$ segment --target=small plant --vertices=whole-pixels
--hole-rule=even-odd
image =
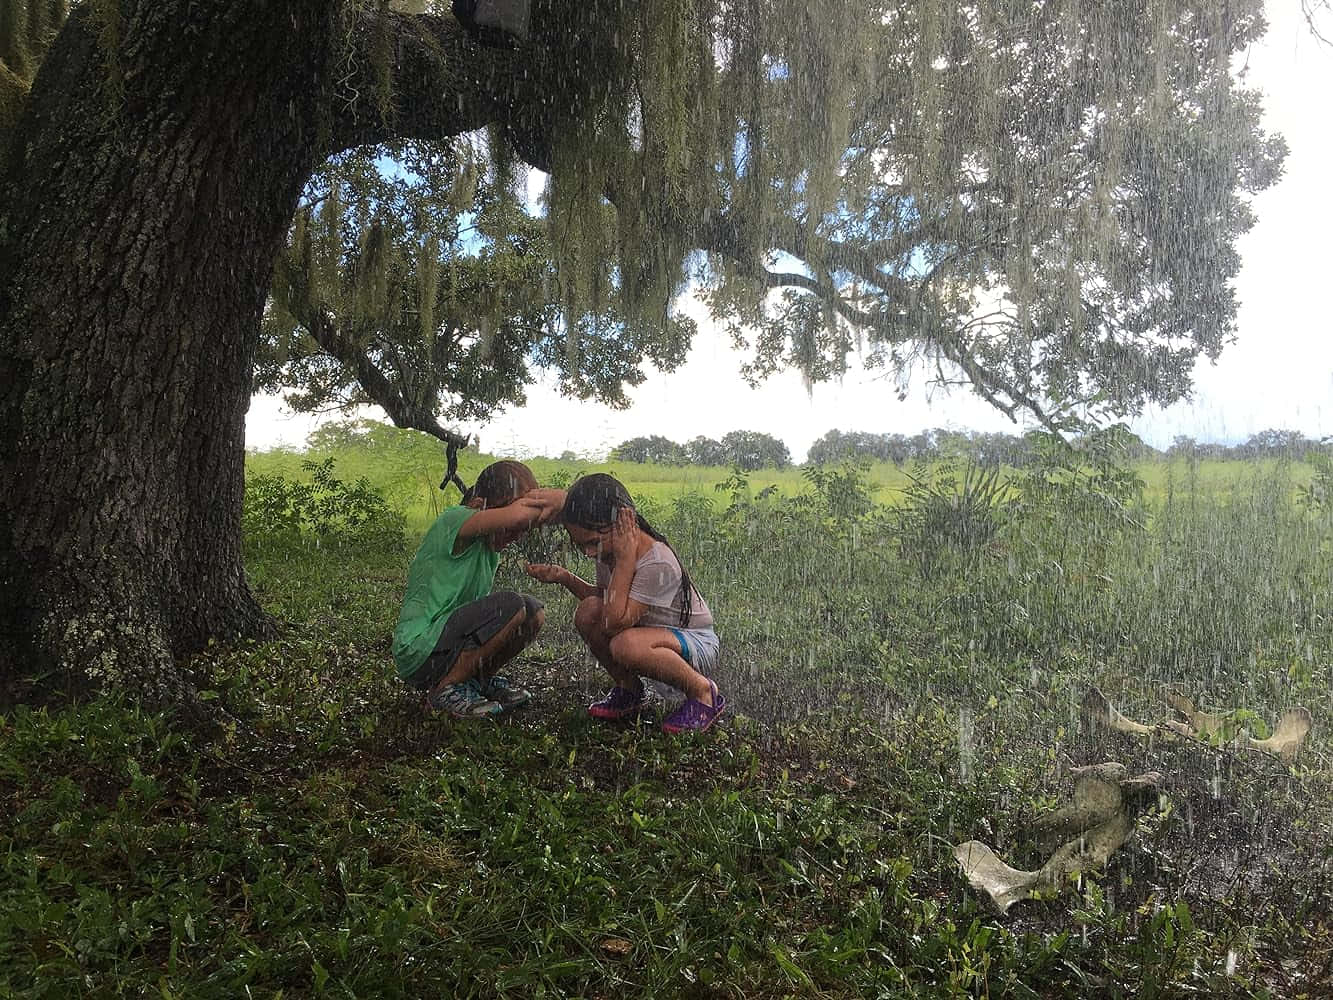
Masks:
[[[1142,529],[1143,523],[1136,510],[1145,484],[1130,464],[1133,442],[1137,440],[1122,424],[1111,427],[1093,431],[1072,443],[1045,432],[1031,432],[1027,438],[1032,447],[1033,460],[1011,483],[1019,492],[1018,505],[1020,516],[1050,520],[1061,519],[1077,527],[1080,534],[1107,535],[1131,528]]]
[[[854,525],[869,514],[875,506],[871,491],[868,462],[847,462],[834,469],[817,466],[806,466],[801,473],[814,489],[813,495],[807,498],[816,504],[818,514],[827,520],[838,534],[845,536],[850,533]]]
[[[749,478],[745,471],[738,466],[734,466],[727,477],[715,485],[714,489],[719,493],[728,494],[731,500],[725,512],[730,515],[749,507],[753,498],[752,489],[749,482]]]
[[[960,480],[955,459],[945,459],[931,472],[921,460],[916,462],[897,513],[896,531],[903,556],[925,575],[933,575],[944,557],[950,553],[971,562],[994,540],[1005,513],[1009,483],[1001,477],[998,467],[983,468],[970,461],[965,466]]]
[[[567,489],[575,479],[579,478],[583,473],[574,471],[568,468],[563,467],[557,469],[549,474],[544,485],[550,488],[561,489]]]

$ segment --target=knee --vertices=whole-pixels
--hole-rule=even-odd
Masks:
[[[574,617],[575,628],[585,639],[602,631],[602,602],[600,598],[594,596],[583,599],[578,605]]]

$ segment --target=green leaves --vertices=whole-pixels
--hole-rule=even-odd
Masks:
[[[866,472],[856,467],[822,469],[805,496],[755,495],[743,473],[728,483],[735,512],[719,513],[709,496],[685,491],[686,473],[661,489],[657,516],[717,613],[724,640],[719,680],[739,712],[701,741],[666,740],[654,727],[601,727],[584,716],[585,687],[600,682],[569,622],[572,605],[557,594],[539,644],[516,664],[540,696],[525,712],[496,725],[468,726],[425,715],[394,675],[387,646],[400,597],[405,557],[360,549],[252,546],[250,570],[267,605],[290,626],[272,642],[214,646],[189,665],[232,719],[229,733],[203,735],[113,697],[0,713],[0,992],[65,997],[74,991],[178,996],[1261,996],[1267,970],[1321,966],[1328,941],[1310,859],[1327,851],[1333,823],[1318,728],[1300,769],[1230,766],[1215,750],[1161,744],[1144,750],[1174,776],[1171,807],[1105,873],[1084,873],[1081,897],[1029,903],[997,920],[959,881],[948,845],[982,831],[1015,848],[1069,759],[1087,744],[1074,736],[1070,708],[1090,675],[1140,696],[1150,673],[1143,650],[1179,649],[1180,669],[1207,676],[1218,702],[1257,706],[1229,720],[1254,730],[1297,684],[1319,719],[1329,711],[1327,576],[1291,573],[1284,552],[1308,547],[1290,483],[1245,480],[1242,465],[1212,492],[1167,493],[1165,468],[1140,464],[1154,511],[1142,530],[1108,537],[1105,551],[1071,550],[1058,577],[1046,576],[1045,548],[1014,548],[964,576],[926,579],[897,557],[880,508],[862,517]],[[342,442],[335,461],[305,471],[327,483],[337,469],[431,460],[407,434],[335,427],[325,443]],[[1179,643],[1181,626],[1243,582],[1259,611],[1288,611]],[[1299,581],[1304,603],[1263,604],[1273,580]],[[1265,570],[1250,555],[1260,526],[1278,559]],[[1183,657],[1253,644],[1217,663]],[[1029,613],[1025,627],[1010,618],[1014,602]]]
[[[692,320],[668,315],[660,302],[647,320],[628,301],[629,286],[604,255],[590,257],[591,281],[601,290],[595,302],[571,295],[567,276],[558,274],[547,224],[527,213],[508,146],[496,129],[487,140],[468,136],[451,144],[406,142],[345,153],[328,162],[310,181],[275,272],[256,371],[256,387],[287,392],[289,404],[304,412],[378,402],[398,425],[441,435],[440,420],[484,420],[510,404],[521,404],[538,371],[553,373],[567,394],[625,406],[624,386],[641,383],[644,359],[667,371],[683,360],[693,329]]]
[[[303,537],[312,543],[401,552],[406,545],[404,516],[390,507],[382,495],[363,477],[349,485],[334,475],[334,458],[330,456],[320,461],[304,460],[301,465],[310,477],[310,482],[293,481],[276,474],[257,474],[247,479],[242,523],[249,544],[300,543]]]

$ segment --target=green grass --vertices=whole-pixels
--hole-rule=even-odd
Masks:
[[[440,443],[416,432],[378,425],[357,446],[307,453],[283,449],[247,454],[247,474],[281,474],[293,479],[308,479],[301,462],[334,456],[339,476],[349,482],[363,476],[405,515],[412,532],[422,534],[444,505],[457,502],[459,492],[452,486],[442,492],[438,487],[445,470],[444,449]],[[1174,491],[1215,497],[1249,489],[1255,483],[1283,473],[1290,475],[1290,491],[1310,481],[1310,466],[1269,460],[1248,462],[1178,459],[1135,462],[1134,471],[1144,480],[1146,502],[1157,507]],[[566,482],[586,473],[606,472],[623,481],[635,499],[664,507],[687,495],[700,495],[723,500],[716,487],[732,474],[729,467],[662,466],[649,463],[565,461],[545,458],[525,459],[541,483]],[[888,462],[871,462],[864,467],[874,500],[882,504],[897,504],[910,480],[911,464],[900,467]],[[769,487],[786,496],[810,493],[812,487],[800,466],[783,469],[760,469],[747,475],[755,494]],[[469,484],[488,463],[504,457],[465,451],[459,455],[459,475]]]
[[[0,996],[333,997],[1025,997],[1321,996],[1333,950],[1333,773],[1327,729],[1333,714],[1333,524],[1290,502],[1297,469],[1243,467],[1148,484],[1149,527],[1137,530],[1077,493],[1031,508],[972,548],[938,540],[929,560],[908,559],[894,510],[844,514],[797,472],[775,481],[792,495],[762,497],[759,473],[737,507],[705,477],[693,493],[675,471],[616,466],[636,496],[647,497],[717,615],[725,652],[718,679],[737,710],[703,739],[669,739],[653,727],[606,727],[587,720],[582,706],[605,683],[570,629],[571,600],[548,591],[548,627],[518,667],[535,703],[498,724],[456,724],[425,713],[395,678],[388,650],[410,551],[255,543],[250,582],[283,629],[272,641],[209,649],[191,664],[208,699],[229,713],[224,735],[205,737],[118,694],[75,704],[0,709]],[[1109,865],[1060,898],[1021,904],[1003,919],[960,879],[950,846],[981,838],[1019,868],[1041,864],[1028,832],[1032,817],[1069,793],[1069,766],[1109,759],[1165,774],[1166,802]],[[1076,705],[1095,682],[1132,718],[1163,718],[1162,685],[1184,683],[1208,706],[1243,707],[1264,721],[1301,702],[1317,719],[1310,748],[1294,766],[1254,754],[1097,736],[1082,729]],[[411,456],[338,454],[339,476],[380,475],[387,494],[405,497],[439,471],[404,471]],[[299,457],[252,456],[252,471],[299,471]],[[529,586],[513,553],[503,560],[497,586]],[[548,481],[558,466],[531,463]]]

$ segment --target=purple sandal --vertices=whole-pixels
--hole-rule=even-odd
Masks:
[[[688,699],[674,712],[664,720],[661,727],[663,732],[674,735],[683,732],[702,732],[707,730],[727,708],[726,700],[719,694],[715,683],[709,680],[714,704],[710,706],[694,699]]]
[[[600,700],[589,705],[588,714],[594,718],[610,721],[616,721],[638,715],[646,706],[646,696],[642,693],[637,694],[619,686],[615,686]]]

